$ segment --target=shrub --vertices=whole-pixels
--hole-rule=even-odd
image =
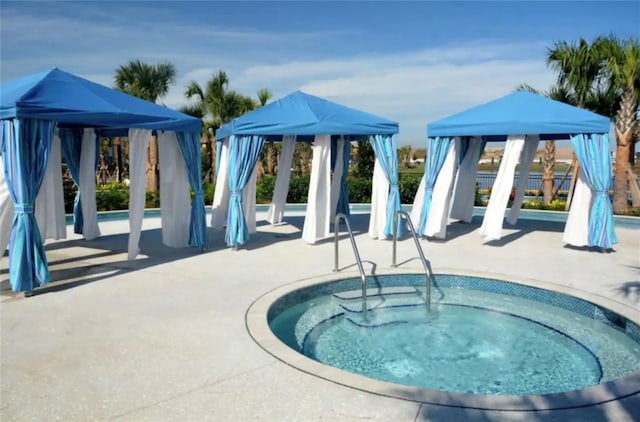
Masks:
[[[545,205],[542,200],[527,200],[523,201],[522,208],[529,209],[547,210],[558,211],[564,211],[566,206],[566,200],[554,199],[550,203]]]
[[[416,194],[421,181],[422,175],[416,174],[401,174],[399,177],[399,184],[400,200],[402,204],[409,204],[413,203]]]
[[[205,205],[210,204],[213,202],[213,198],[215,189],[215,183],[205,183],[203,186],[204,197]]]
[[[160,197],[159,192],[154,192],[148,191],[146,192],[145,203],[145,208],[159,208],[160,206]]]
[[[629,216],[636,217],[640,217],[640,208],[636,207],[637,208],[630,208],[624,211],[615,213],[618,215]]]
[[[359,177],[350,177],[347,181],[349,200],[350,203],[370,203],[371,201],[372,183],[371,179],[367,178]]]
[[[124,189],[116,186],[111,186],[107,187],[99,187],[96,193],[96,206],[98,211],[107,211],[128,209],[129,203],[129,191],[126,185]]]
[[[270,203],[272,199],[275,186],[276,177],[271,175],[265,175],[261,180],[257,182],[256,189],[256,203],[261,204]]]
[[[308,198],[308,193],[310,181],[310,175],[303,175],[299,176],[291,177],[287,200],[288,203],[306,203]]]

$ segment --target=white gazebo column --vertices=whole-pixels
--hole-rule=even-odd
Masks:
[[[36,198],[35,209],[35,214],[42,240],[51,239],[57,240],[66,238],[65,212],[64,207],[64,199],[61,168],[61,141],[59,137],[56,133],[52,139],[50,152],[46,170],[43,182]]]
[[[166,131],[158,134],[158,152],[160,175],[160,207],[163,244],[170,247],[188,247],[191,209],[190,187],[185,160],[179,148],[176,133],[171,131]]]
[[[497,240],[501,238],[504,215],[512,188],[515,174],[515,168],[524,145],[525,139],[525,135],[514,135],[508,137],[505,147],[503,157],[492,190],[491,195],[480,230],[480,234],[484,237],[486,241]]]
[[[584,179],[583,172],[579,171],[572,200],[563,235],[563,242],[570,245],[580,247],[588,246],[589,217],[593,195],[591,190]]]
[[[215,184],[214,198],[212,204],[211,226],[215,229],[221,229],[226,225],[226,221],[230,197],[230,191],[228,183],[228,166],[229,144],[229,138],[225,138],[219,147],[221,147],[220,162],[218,165],[218,172]]]
[[[267,221],[274,225],[281,223],[284,215],[284,209],[289,188],[292,160],[295,149],[296,141],[296,135],[284,135],[283,137],[279,163],[278,165],[277,174],[272,201],[267,214]]]
[[[331,144],[331,135],[316,135],[314,140],[312,166],[307,207],[302,236],[303,240],[311,244],[317,241],[328,237],[330,233],[330,219],[331,215],[330,204],[330,191],[331,187],[330,180],[331,162],[330,158]]]
[[[368,233],[371,238],[384,239],[386,238],[384,231],[386,223],[387,213],[387,208],[390,184],[376,156],[374,167],[372,186],[372,194],[370,220]]]
[[[83,235],[85,239],[90,240],[94,239],[100,236],[100,232],[97,220],[96,189],[96,135],[94,129],[90,128],[85,128],[83,133],[79,175],[80,179],[80,183],[79,188],[81,196],[82,211],[83,217]]]
[[[141,129],[130,129],[128,134],[129,140],[129,169],[130,181],[129,190],[130,194],[129,207],[129,218],[130,230],[128,242],[128,260],[134,260],[140,252],[139,243],[144,215],[146,188],[146,177],[147,149],[152,132],[151,130]]]
[[[259,161],[254,168],[249,179],[242,192],[243,202],[242,206],[248,233],[252,234],[256,233],[257,228],[256,221],[256,187]]]
[[[539,135],[527,135],[525,139],[525,144],[521,154],[519,176],[519,180],[514,199],[507,220],[512,225],[517,222],[518,217],[524,196],[528,183],[529,174],[536,154],[539,142]]]
[[[471,138],[469,147],[459,167],[452,199],[453,200],[450,213],[450,218],[470,223],[473,216],[473,210],[475,199],[476,182],[478,166],[483,143],[480,137]]]
[[[438,175],[433,190],[430,210],[424,232],[424,236],[444,239],[446,236],[446,230],[452,190],[456,174],[458,153],[457,152],[460,148],[461,139],[457,137],[448,152],[441,170]]]

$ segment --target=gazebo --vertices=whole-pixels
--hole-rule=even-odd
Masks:
[[[391,236],[393,215],[399,207],[397,143],[398,123],[298,91],[237,118],[220,128],[216,133],[218,160],[217,186],[213,202],[212,227],[221,229],[226,222],[226,243],[233,247],[244,244],[255,229],[255,167],[266,140],[282,141],[283,145],[273,198],[268,219],[273,225],[281,222],[289,184],[291,163],[296,141],[313,142],[313,156],[307,209],[302,236],[305,241],[312,243],[329,236],[331,219],[338,212],[348,213],[348,199],[346,185],[351,140],[369,139],[372,144],[376,155],[372,194],[373,200],[369,234],[376,239]]]
[[[2,122],[0,136],[0,250],[4,251],[9,243],[9,269],[11,286],[14,291],[29,291],[51,281],[42,239],[66,237],[60,166],[63,153],[73,179],[79,188],[74,207],[74,229],[88,240],[99,236],[95,199],[95,177],[98,147],[101,136],[128,136],[130,141],[129,260],[139,253],[139,241],[145,202],[145,179],[146,149],[153,130],[158,135],[162,171],[168,175],[161,180],[163,242],[170,246],[192,246],[204,248],[207,242],[204,202],[202,188],[200,138],[201,126],[200,120],[95,83],[54,68],[0,85],[0,118]],[[190,200],[189,185],[196,194]]]
[[[607,117],[535,94],[524,92],[516,92],[451,116],[428,125],[427,154],[425,162],[425,172],[412,209],[412,220],[421,235],[445,238],[448,217],[468,222],[472,217],[476,175],[479,159],[487,141],[506,141],[504,153],[480,231],[487,241],[500,239],[504,217],[513,183],[516,164],[521,163],[519,182],[508,217],[510,224],[516,224],[528,176],[540,140],[571,140],[578,161],[581,166],[563,238],[564,243],[576,246],[592,246],[609,249],[617,242],[614,229],[611,204],[608,193],[611,186],[612,167],[609,137],[610,121]]]

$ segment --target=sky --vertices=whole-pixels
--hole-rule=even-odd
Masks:
[[[640,37],[640,1],[614,2],[503,1],[497,2],[413,1],[276,2],[152,1],[16,2],[1,0],[0,5],[0,78],[2,82],[47,69],[53,66],[111,87],[116,69],[130,60],[139,59],[151,63],[170,61],[177,69],[177,82],[160,102],[174,108],[189,104],[183,92],[190,81],[203,85],[220,69],[225,70],[230,78],[229,88],[254,98],[260,88],[270,89],[276,99],[299,90],[396,121],[400,124],[399,144],[422,147],[426,139],[426,124],[509,93],[523,82],[540,89],[550,88],[557,76],[545,65],[546,52],[558,41],[576,41],[583,37],[590,41],[600,35],[614,34],[622,38]]]

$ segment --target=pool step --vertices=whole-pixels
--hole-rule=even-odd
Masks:
[[[369,288],[366,291],[367,298],[377,296],[406,295],[417,295],[420,291],[413,287],[403,287],[398,287]],[[357,300],[362,298],[362,289],[335,293],[333,297],[343,300]]]
[[[367,297],[367,309],[372,310],[391,307],[408,307],[421,305],[425,304],[424,298],[415,292],[412,294],[382,295]],[[351,313],[362,313],[362,304],[360,300],[354,300],[339,304],[340,308],[346,312]]]

